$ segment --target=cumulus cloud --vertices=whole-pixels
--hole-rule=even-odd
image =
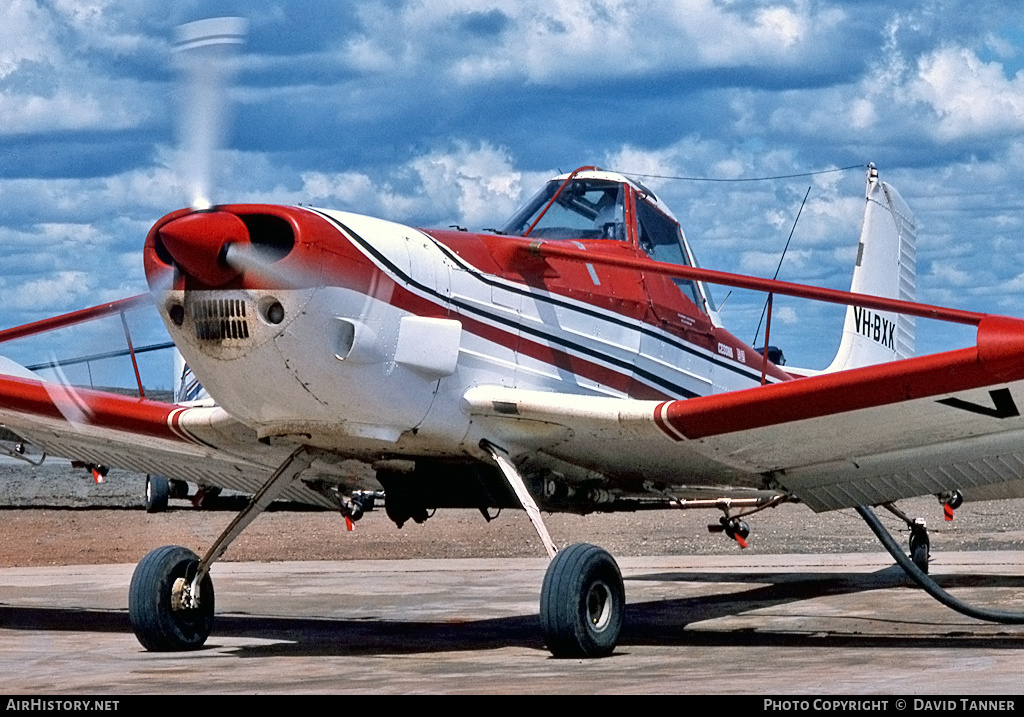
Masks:
[[[52,24],[46,12],[31,0],[13,0],[0,7],[0,79],[6,78],[23,62],[29,61],[36,62],[44,61],[54,48],[47,40],[52,31]]]
[[[110,61],[120,61],[135,54],[147,57],[166,54],[166,44],[148,38],[144,33],[129,31],[132,24],[124,22],[126,13],[122,3],[111,0],[78,3],[65,0],[41,5],[29,0],[12,0],[0,8],[0,134],[16,134],[89,129],[105,131],[137,127],[150,121],[153,113],[151,92],[139,78],[126,78],[96,72],[97,68]],[[149,3],[140,3],[135,11],[147,9]]]
[[[475,146],[459,141],[452,150],[434,152],[414,158],[391,180],[375,181],[364,174],[356,172],[333,173],[309,172],[303,174],[303,187],[299,193],[312,202],[327,203],[333,200],[350,209],[364,213],[379,213],[395,221],[414,221],[428,219],[427,223],[442,223],[446,221],[472,227],[492,226],[507,218],[523,200],[522,172],[514,168],[508,151],[485,143]],[[395,187],[402,174],[412,178],[412,186],[404,190]]]
[[[686,71],[766,65],[795,67],[810,60],[828,62],[828,42],[847,16],[841,7],[823,7],[807,2],[777,2],[753,7],[701,0],[662,3],[651,0],[596,0],[584,4],[575,0],[531,0],[513,5],[482,0],[454,0],[444,3],[361,4],[358,14],[363,24],[360,33],[347,41],[342,54],[351,67],[363,70],[412,72],[424,61],[433,73],[441,72],[460,82],[473,83],[511,80],[563,86],[587,84],[601,77],[628,76],[651,71]]]
[[[971,272],[966,271],[957,265],[947,261],[934,261],[931,265],[930,275],[933,280],[951,287],[963,287],[974,283],[975,277]]]
[[[972,136],[1018,131],[1024,127],[1024,72],[1007,79],[999,62],[982,62],[973,51],[967,48],[942,48],[921,58],[918,69],[918,76],[910,88],[912,95],[932,108],[938,120],[936,134],[942,141],[955,141]]]
[[[60,271],[49,277],[30,280],[20,285],[14,290],[0,291],[0,300],[13,309],[36,311],[59,311],[70,305],[89,299],[91,293],[90,278],[86,273],[77,271]]]
[[[778,321],[784,324],[793,325],[800,323],[800,318],[796,310],[793,307],[785,306],[777,310],[773,310],[773,321]]]

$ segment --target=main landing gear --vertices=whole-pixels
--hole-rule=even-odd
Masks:
[[[541,626],[545,643],[553,656],[561,658],[590,658],[610,655],[615,649],[625,616],[625,592],[621,573],[613,557],[606,551],[593,545],[578,542],[558,552],[545,526],[538,507],[520,475],[504,450],[485,440],[480,445],[490,455],[521,503],[551,558],[542,586],[540,605]]]
[[[215,601],[212,582],[208,574],[204,575],[196,588],[191,587],[201,561],[195,553],[181,546],[164,546],[151,552],[140,561],[133,575],[129,590],[129,617],[136,635],[143,647],[152,651],[165,651],[197,649],[203,645],[212,627]]]
[[[540,615],[545,644],[555,657],[586,658],[607,656],[614,651],[625,619],[625,593],[621,573],[614,559],[608,552],[594,545],[579,543],[557,551],[543,522],[539,509],[512,461],[503,449],[485,440],[479,446],[489,454],[530,518],[551,559],[542,585]],[[708,526],[711,532],[723,532],[744,548],[751,529],[743,518],[789,500],[788,494],[775,493],[758,497],[685,500],[666,494],[669,506],[681,509],[717,509],[724,513],[719,523]]]
[[[145,509],[147,513],[157,513],[164,512],[167,508],[171,490],[168,479],[159,475],[146,475],[145,498]]]
[[[300,447],[289,456],[253,497],[250,502],[225,529],[201,559],[191,551],[179,546],[165,546],[152,551],[142,559],[134,571],[129,590],[129,618],[137,638],[146,649],[157,651],[195,650],[204,644],[212,628],[214,612],[214,592],[209,570],[214,561],[220,557],[232,541],[304,471],[309,467],[316,456],[315,449]]]
[[[168,479],[159,475],[152,474],[146,476],[145,507],[147,513],[159,513],[167,510],[169,498],[180,499],[190,498],[188,493],[189,487],[186,481],[175,479]],[[221,492],[220,487],[211,487],[199,485],[196,492],[191,498],[194,508],[202,509],[211,505],[213,501]]]

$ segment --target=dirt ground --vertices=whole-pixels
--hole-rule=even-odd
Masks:
[[[148,515],[142,508],[144,476],[113,470],[102,485],[63,460],[49,460],[39,469],[6,459],[0,461],[0,567],[52,565],[134,563],[159,545],[180,544],[201,554],[233,517],[244,498],[229,496],[211,510],[196,510],[185,500],[172,500],[168,512]],[[277,505],[254,521],[224,555],[224,561],[250,561],[492,557],[542,557],[544,550],[524,512],[506,510],[489,523],[475,510],[441,510],[422,525],[408,523],[399,531],[380,508],[368,513],[349,532],[341,515],[328,511],[294,510],[295,506]],[[740,553],[739,545],[722,535],[708,533],[707,525],[718,521],[717,511],[651,511],[640,513],[545,516],[556,545],[591,541],[620,556]],[[816,515],[803,505],[783,505],[750,517],[749,553],[881,552],[881,546],[853,510]],[[905,511],[928,520],[934,556],[944,550],[1024,549],[1024,501],[968,503],[958,510],[953,523],[943,522],[941,507],[933,497],[902,502]],[[906,527],[885,512],[882,520],[906,542]]]

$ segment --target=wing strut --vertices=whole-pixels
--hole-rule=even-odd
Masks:
[[[481,448],[489,453],[525,510],[547,551],[549,558],[553,558],[558,551],[543,521],[540,510],[532,496],[527,489],[521,475],[520,475],[504,450],[484,439],[480,443]]]
[[[946,591],[916,565],[901,549],[869,507],[861,505],[855,509],[879,539],[883,545],[909,577],[930,595],[945,606],[967,616],[986,621],[1007,624],[1024,624],[1024,613],[997,611],[976,607],[963,602]]]

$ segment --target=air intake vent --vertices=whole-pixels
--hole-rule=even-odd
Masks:
[[[249,339],[249,331],[246,316],[246,306],[244,300],[230,299],[212,299],[210,300],[194,300],[191,305],[191,313],[196,338],[201,340],[216,341],[235,339]]]

